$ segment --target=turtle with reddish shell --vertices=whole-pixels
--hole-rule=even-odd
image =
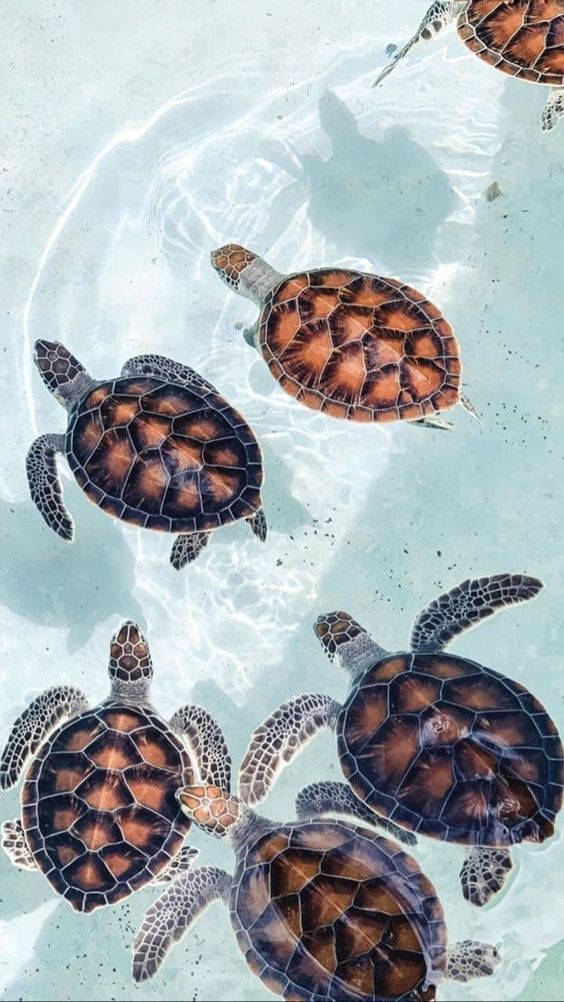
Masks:
[[[175,795],[178,785],[205,777],[207,782],[229,782],[230,762],[220,728],[203,708],[186,704],[166,721],[151,704],[150,688],[153,671],[148,645],[138,626],[126,621],[112,638],[109,657],[110,695],[100,705],[92,707],[82,691],[67,685],[57,685],[37,696],[15,722],[0,760],[0,789],[10,789],[23,776],[20,817],[1,825],[2,847],[17,868],[42,871],[53,889],[78,913],[115,903],[146,885],[170,881],[189,868],[198,851],[183,845],[191,824],[180,809]]]
[[[557,728],[540,702],[524,686],[487,667],[460,656],[444,653],[448,641],[508,605],[532,599],[543,586],[537,578],[505,574],[468,580],[436,599],[419,614],[414,625],[409,652],[388,653],[345,611],[319,616],[314,629],[328,657],[350,674],[350,691],[342,705],[324,694],[305,694],[282,705],[255,730],[241,766],[239,793],[244,801],[254,805],[266,795],[277,775],[321,728],[329,727],[336,734],[341,767],[348,783],[315,783],[308,791],[321,813],[334,810],[391,830],[399,826],[408,832],[468,846],[460,876],[464,898],[482,907],[501,889],[512,867],[511,847],[522,842],[540,843],[553,836],[556,816],[561,808],[564,776],[564,754]]]
[[[264,542],[267,530],[260,491],[263,480],[262,456],[256,437],[244,419],[211,384],[190,367],[159,355],[139,355],[126,362],[119,377],[101,382],[91,378],[77,359],[62,344],[40,340],[35,343],[35,362],[45,384],[68,412],[67,433],[41,435],[31,445],[26,461],[31,497],[47,524],[64,540],[73,540],[74,524],[65,506],[55,455],[65,456],[77,482],[89,499],[107,514],[133,525],[176,534],[169,559],[178,570],[200,555],[215,529],[244,518],[255,535]]]
[[[444,977],[463,982],[493,973],[500,959],[494,946],[468,940],[449,946],[443,911],[434,888],[414,859],[394,843],[363,827],[318,817],[315,801],[308,802],[307,791],[301,796],[299,818],[286,824],[261,818],[228,791],[211,785],[193,785],[178,791],[179,803],[189,819],[208,833],[229,840],[236,856],[234,876],[217,867],[199,867],[177,879],[147,910],[133,945],[133,977],[138,983],[156,974],[174,943],[180,941],[209,903],[219,898],[227,906],[238,943],[252,972],[278,997],[296,1002],[378,1002],[396,1000],[428,1002],[436,998],[436,988]]]
[[[406,421],[433,428],[451,428],[439,414],[461,403],[473,414],[473,407],[460,391],[462,369],[458,344],[452,329],[438,308],[419,292],[398,280],[341,268],[315,269],[287,276],[276,271],[259,256],[236,244],[229,244],[211,253],[211,264],[228,286],[256,303],[261,311],[255,325],[244,331],[244,338],[261,353],[272,375],[289,395],[308,407],[334,417],[365,423]]]
[[[401,48],[394,52],[392,59],[379,75],[373,86],[380,83],[417,43],[431,39],[456,20],[458,35],[470,50],[481,59],[498,69],[519,79],[550,88],[542,118],[543,131],[551,131],[564,113],[564,0],[434,0],[413,37]]]

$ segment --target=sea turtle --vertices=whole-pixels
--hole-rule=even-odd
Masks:
[[[240,795],[245,802],[256,803],[264,797],[279,770],[293,758],[319,729],[329,727],[336,732],[340,764],[349,784],[319,783],[313,792],[320,807],[340,801],[341,811],[377,825],[394,823],[412,832],[469,846],[460,875],[465,899],[483,906],[502,886],[512,866],[509,847],[523,841],[541,842],[553,835],[555,817],[561,807],[564,771],[563,749],[556,727],[540,702],[521,685],[491,669],[462,657],[442,653],[450,639],[507,605],[532,599],[543,586],[536,578],[507,574],[465,581],[430,604],[415,620],[409,652],[388,653],[345,611],[319,616],[314,629],[327,655],[350,675],[350,691],[343,706],[324,694],[306,694],[284,704],[255,730],[240,769]]]
[[[26,773],[21,795],[21,818],[2,824],[2,846],[16,867],[41,870],[57,893],[61,894],[75,911],[86,912],[116,902],[149,883],[168,881],[190,866],[197,851],[182,845],[190,825],[174,797],[179,784],[196,781],[229,783],[230,762],[219,726],[202,707],[186,705],[167,722],[149,702],[153,668],[147,643],[137,625],[126,621],[112,638],[109,657],[110,697],[92,709],[81,690],[60,684],[41,693],[15,722],[0,761],[0,787],[7,790],[18,781],[30,756],[33,760]]]
[[[134,942],[133,975],[138,983],[154,975],[173,945],[182,938],[207,905],[219,897],[228,906],[237,941],[252,972],[278,997],[301,1002],[371,1002],[386,1000],[433,1000],[442,977],[463,981],[492,973],[500,958],[494,946],[466,940],[449,948],[443,911],[434,888],[414,860],[397,845],[374,832],[342,821],[318,818],[315,804],[302,794],[298,819],[285,824],[260,817],[231,794],[212,785],[189,786],[179,791],[179,801],[187,816],[208,833],[229,838],[236,857],[234,877],[217,867],[200,867],[180,877],[148,908]]]
[[[416,43],[431,39],[456,19],[458,34],[471,51],[491,65],[522,80],[550,87],[541,125],[545,131],[551,130],[564,113],[564,0],[434,0],[413,37],[401,48],[393,53],[392,59],[375,81],[374,86],[379,84]]]
[[[267,529],[260,493],[263,476],[261,451],[252,429],[207,380],[187,366],[159,355],[140,355],[126,362],[119,377],[102,381],[93,380],[74,356],[60,343],[38,340],[35,345],[35,362],[45,384],[68,412],[67,434],[45,434],[34,441],[27,455],[27,471],[32,499],[49,526],[65,540],[73,540],[73,521],[64,504],[55,458],[57,453],[65,455],[77,481],[89,499],[110,515],[135,525],[178,534],[172,547],[171,562],[177,570],[196,558],[208,542],[212,530],[238,519],[246,519],[255,535],[264,542]]]
[[[252,328],[243,331],[246,341],[260,351],[271,373],[285,391],[308,407],[336,417],[362,422],[386,422],[403,420],[438,429],[451,426],[437,415],[460,402],[474,413],[467,399],[460,393],[461,361],[456,337],[439,309],[419,292],[398,280],[341,268],[325,268],[289,275],[280,274],[254,253],[238,245],[231,243],[211,253],[211,263],[225,284],[258,304],[261,314]]]

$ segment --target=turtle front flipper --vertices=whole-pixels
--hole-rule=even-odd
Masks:
[[[445,973],[445,978],[463,983],[481,977],[493,975],[495,969],[500,962],[501,958],[496,948],[490,944],[469,940],[464,940],[447,948],[447,965]]]
[[[197,769],[201,783],[227,790],[231,789],[231,760],[222,730],[212,716],[202,706],[188,705],[176,711],[170,721],[171,728],[185,740]]]
[[[267,535],[267,523],[263,508],[261,509],[254,515],[246,520],[247,521],[252,531],[261,542],[265,542]]]
[[[170,561],[172,565],[176,570],[180,570],[189,563],[194,561],[208,544],[212,532],[195,532],[178,535],[173,544],[170,557]]]
[[[543,131],[551,131],[556,125],[558,121],[564,114],[564,87],[551,87],[542,116],[542,125]]]
[[[185,846],[180,851],[176,856],[172,857],[168,864],[159,873],[152,882],[153,884],[167,883],[171,882],[191,868],[199,853],[198,848]]]
[[[39,437],[32,443],[26,458],[26,469],[32,500],[49,527],[66,541],[72,541],[74,536],[74,522],[64,503],[62,485],[56,468],[56,453],[65,454],[65,440],[63,435],[47,434]]]
[[[524,575],[501,574],[493,576],[467,580],[436,599],[419,614],[413,627],[411,639],[411,650],[417,653],[429,653],[443,650],[452,639],[465,630],[473,627],[506,606],[529,600],[535,597],[543,586],[541,580]]]
[[[175,943],[180,941],[207,906],[217,899],[222,899],[227,903],[231,887],[232,879],[226,871],[215,867],[201,867],[176,879],[147,910],[133,944],[133,961],[132,972],[134,981],[139,982],[145,981],[154,975]]]
[[[123,377],[142,376],[153,376],[171,382],[187,386],[195,386],[217,394],[217,391],[213,385],[192,368],[169,358],[155,354],[144,354],[129,359],[124,365],[121,373]]]
[[[386,819],[377,814],[364,803],[357,798],[347,784],[333,781],[323,781],[308,785],[301,790],[296,799],[296,809],[298,820],[322,816],[340,814],[357,819],[374,827],[379,827],[389,835],[405,844],[412,845],[417,843],[416,835],[402,829]]]
[[[59,724],[63,719],[71,717],[87,709],[89,704],[82,692],[74,687],[59,685],[47,690],[35,698],[14,724],[0,760],[0,788],[9,789],[19,780],[28,757],[35,753],[48,736]]]
[[[460,875],[460,879],[464,898],[480,908],[489,902],[491,898],[499,892],[505,883],[513,867],[512,859],[509,851],[497,848],[473,847],[467,851]]]
[[[322,728],[333,728],[341,708],[339,704],[324,694],[305,694],[283,704],[253,732],[247,751],[241,763],[239,775],[239,796],[245,804],[256,804],[264,798],[272,786],[279,771],[293,759]]]
[[[34,857],[27,844],[21,822],[18,818],[14,820],[4,822],[1,827],[1,845],[13,865],[20,869],[35,870],[37,867]]]
[[[371,86],[376,87],[388,76],[395,67],[410,51],[413,47],[421,41],[427,41],[432,39],[453,21],[465,8],[468,4],[468,0],[434,0],[426,13],[412,38],[401,48],[394,52],[391,60]]]

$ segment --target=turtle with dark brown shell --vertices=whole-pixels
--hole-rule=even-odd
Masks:
[[[421,612],[414,625],[410,652],[388,653],[345,611],[319,616],[314,629],[327,655],[351,675],[349,696],[342,705],[323,694],[307,694],[285,703],[256,729],[240,769],[240,796],[251,805],[263,799],[278,773],[322,727],[330,727],[337,736],[340,763],[348,783],[317,783],[308,790],[321,813],[338,811],[393,831],[404,840],[420,834],[469,846],[460,876],[465,898],[482,906],[502,887],[512,867],[510,848],[522,842],[540,843],[553,836],[556,816],[562,806],[564,754],[557,728],[540,702],[522,685],[489,668],[465,658],[443,653],[448,641],[503,607],[533,598],[543,586],[536,578],[506,574],[466,581],[437,599]]]
[[[158,355],[137,356],[125,363],[119,378],[95,382],[62,344],[38,340],[35,345],[35,362],[45,384],[69,413],[66,435],[46,434],[35,440],[26,457],[31,497],[48,525],[62,538],[71,542],[74,531],[72,519],[65,506],[56,465],[56,453],[64,455],[78,483],[89,499],[109,515],[133,525],[178,534],[172,547],[171,562],[177,570],[196,558],[207,544],[213,530],[242,518],[246,520],[255,535],[264,542],[267,530],[260,492],[263,479],[262,454],[252,429],[210,383],[189,367]]]
[[[341,268],[314,269],[286,276],[277,272],[261,258],[237,244],[229,244],[211,253],[211,263],[225,284],[258,304],[261,314],[253,327],[244,331],[245,339],[261,353],[272,375],[289,395],[308,407],[331,416],[363,423],[405,421],[439,429],[452,426],[438,415],[460,403],[474,414],[471,404],[460,392],[462,369],[458,344],[451,327],[438,308],[418,291],[398,280]]]
[[[224,788],[193,785],[179,791],[179,801],[188,818],[210,834],[229,839],[236,856],[234,877],[217,867],[201,867],[181,877],[148,908],[134,943],[133,977],[142,982],[156,973],[172,946],[183,937],[202,911],[216,898],[227,904],[237,941],[251,970],[275,996],[298,1002],[379,1002],[397,1000],[428,1002],[436,998],[436,989],[443,977],[463,982],[492,973],[500,958],[494,946],[467,940],[449,947],[443,912],[434,888],[413,859],[397,845],[372,831],[345,822],[318,818],[316,804],[301,794],[299,818],[284,825],[258,816]]]
[[[481,59],[498,69],[519,79],[550,88],[542,119],[542,126],[545,131],[552,130],[564,112],[564,0],[434,0],[413,37],[401,48],[394,53],[390,62],[379,75],[373,86],[378,85],[418,42],[431,39],[456,19],[459,36],[469,49]]]
[[[230,761],[220,729],[204,708],[187,704],[166,721],[150,703],[150,687],[153,671],[147,643],[137,625],[126,621],[111,640],[109,666],[111,689],[107,700],[92,708],[81,691],[67,685],[57,685],[38,695],[16,721],[0,758],[0,788],[9,789],[23,776],[20,818],[2,824],[2,847],[18,868],[43,871],[53,889],[80,913],[119,901],[147,884],[170,881],[189,868],[198,850],[182,846],[191,824],[179,808],[175,795],[179,784],[196,781],[229,782]]]

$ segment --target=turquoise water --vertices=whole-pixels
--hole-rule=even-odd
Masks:
[[[80,122],[80,97],[73,97],[77,121],[58,155],[72,163],[68,188],[42,203],[42,235],[21,259],[25,280],[5,289],[11,308],[3,382],[5,417],[21,416],[3,449],[2,524],[4,561],[0,581],[4,690],[0,719],[2,736],[33,695],[57,681],[79,684],[95,702],[105,696],[108,638],[123,618],[136,618],[147,631],[155,663],[154,702],[167,715],[189,700],[205,704],[220,720],[237,763],[253,728],[279,702],[308,689],[344,698],[347,680],[326,662],[310,627],[320,611],[346,607],[390,649],[406,646],[413,617],[432,597],[466,577],[509,570],[537,574],[547,586],[535,602],[506,612],[456,641],[452,650],[505,672],[534,690],[562,729],[562,559],[559,549],[562,484],[562,223],[564,127],[548,136],[539,131],[543,93],[484,67],[450,34],[413,56],[376,92],[369,88],[389,41],[404,39],[424,10],[420,0],[334,3],[286,1],[281,11],[256,0],[211,0],[195,10],[171,8],[161,22],[155,3],[141,14],[128,3],[117,17],[130,18],[134,47],[153,31],[157,65],[124,53],[137,110],[121,120],[96,97],[105,88],[93,68],[83,99],[100,107]],[[92,508],[65,472],[65,495],[77,525],[76,543],[67,548],[44,526],[28,499],[22,460],[30,440],[41,431],[64,431],[64,413],[44,389],[31,364],[31,344],[39,336],[67,342],[95,377],[113,376],[129,356],[150,349],[185,361],[210,378],[250,421],[263,447],[267,477],[264,498],[271,534],[263,547],[240,524],[220,533],[197,563],[179,576],[168,565],[168,540],[115,524]],[[256,308],[226,291],[208,265],[209,250],[233,238],[264,254],[280,272],[333,263],[402,277],[441,304],[460,340],[468,393],[483,417],[482,427],[458,408],[452,435],[402,427],[349,427],[300,408],[281,392],[239,332],[256,317]],[[115,908],[82,919],[55,897],[39,874],[18,872],[1,856],[0,946],[7,959],[0,980],[4,998],[266,999],[268,992],[248,971],[220,904],[209,910],[152,982],[136,989],[130,981],[129,943],[155,891],[146,889]],[[493,977],[463,987],[441,984],[441,999],[558,999],[562,968],[562,910],[555,891],[564,853],[560,834],[544,848],[516,850],[517,872],[495,905],[481,912],[463,903],[458,888],[459,849],[421,840],[416,856],[440,893],[451,939],[472,938],[496,942],[504,959]],[[340,778],[333,739],[324,734],[287,770],[263,808],[269,816],[288,821],[304,779]],[[229,848],[195,833],[201,862],[230,866]],[[16,195],[17,229],[33,207],[33,190]],[[94,40],[112,31],[111,6],[103,2]],[[77,32],[66,58],[72,65],[91,36]],[[17,791],[3,795],[2,819],[18,814]],[[59,115],[31,83],[28,102]],[[495,180],[503,194],[490,203],[483,192]],[[165,57],[167,38],[180,32],[186,37]],[[160,101],[156,107],[148,81],[158,77]]]

